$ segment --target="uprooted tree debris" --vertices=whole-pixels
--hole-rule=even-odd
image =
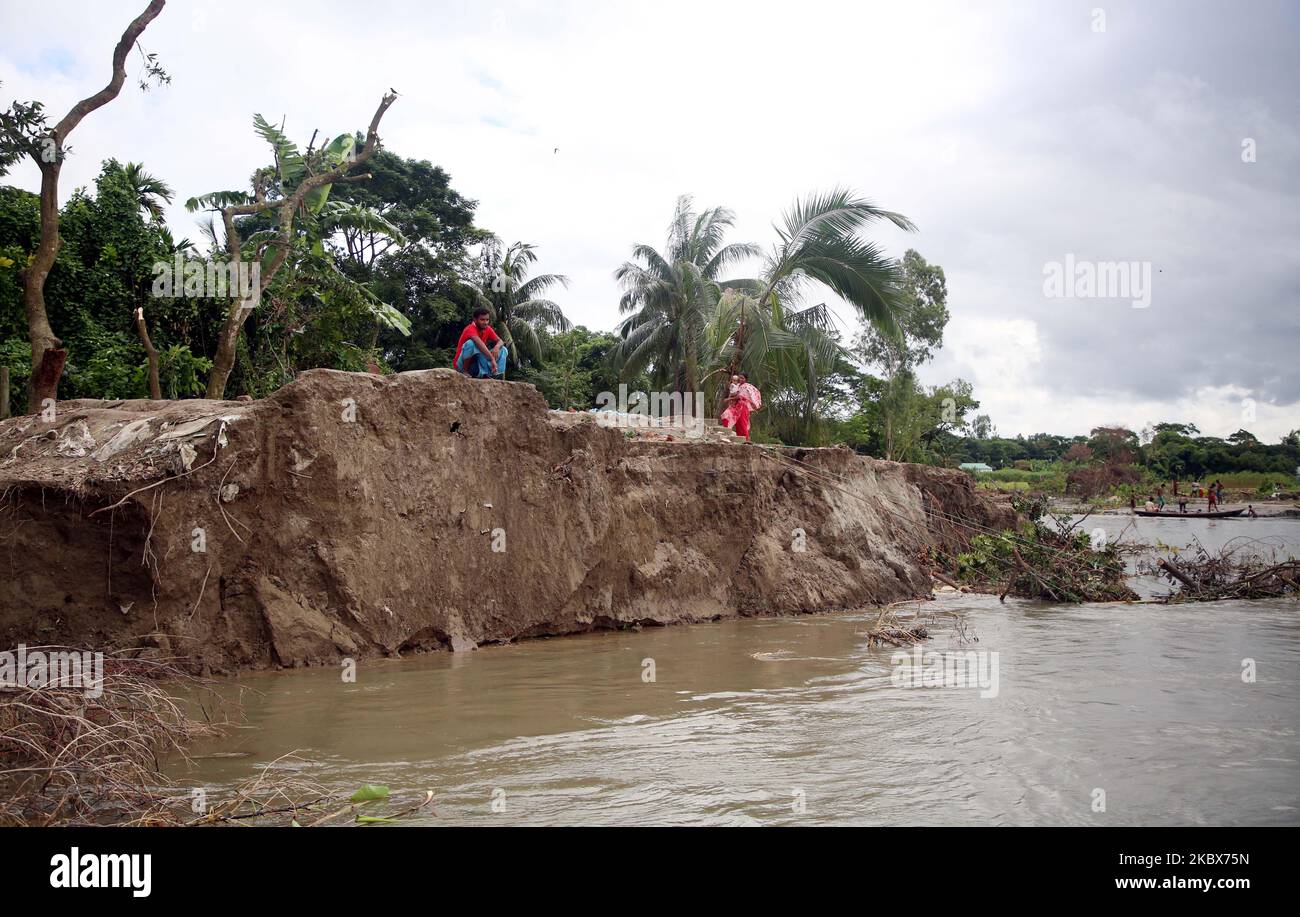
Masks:
[[[1178,552],[1176,556],[1143,561],[1139,571],[1167,580],[1175,588],[1173,592],[1155,600],[1166,603],[1199,602],[1232,599],[1256,599],[1300,595],[1300,560],[1291,556],[1281,560],[1277,548],[1257,539],[1235,539],[1216,552],[1208,550],[1196,540],[1187,553]]]
[[[918,615],[905,622],[897,617],[894,605],[907,603],[894,603],[881,609],[877,620],[865,631],[860,633],[867,638],[868,646],[879,646],[887,644],[899,647],[918,644],[929,638],[929,630],[920,620]]]
[[[1008,595],[1072,603],[1137,600],[1138,596],[1126,583],[1127,569],[1124,557],[1129,548],[1120,544],[1118,538],[1097,539],[1079,527],[1086,517],[1071,522],[1065,517],[1046,513],[1046,501],[1035,499],[1015,499],[1012,506],[1026,520],[1014,530],[976,535],[971,540],[969,549],[955,557],[956,577],[980,591],[996,593],[1003,599]]]
[[[904,601],[893,603],[882,608],[875,621],[857,635],[867,637],[867,646],[880,646],[889,645],[900,647],[917,645],[932,638],[932,630],[938,617],[950,618],[953,634],[959,644],[964,645],[980,642],[964,615],[953,611],[922,611],[921,602]],[[900,617],[897,612],[901,606],[914,606],[916,610],[910,617]]]
[[[25,825],[129,823],[150,825],[176,823],[167,806],[168,786],[159,769],[159,760],[174,753],[183,755],[187,744],[202,737],[216,735],[217,723],[195,717],[160,682],[164,679],[194,684],[194,680],[166,661],[129,659],[106,653],[92,683],[78,667],[77,684],[27,677],[27,672],[8,672],[0,685],[0,825]],[[61,646],[23,647],[28,660],[40,658],[43,669],[52,659],[80,657],[80,653]]]

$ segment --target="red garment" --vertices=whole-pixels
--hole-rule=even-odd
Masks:
[[[734,429],[737,434],[748,439],[750,431],[750,410],[749,403],[743,398],[739,398],[736,402],[729,406],[724,411],[721,417],[721,421],[724,426]]]
[[[472,321],[462,332],[456,346],[453,362],[458,359],[466,341],[477,335],[489,347],[500,339],[489,325],[482,332],[478,331],[476,326]]]

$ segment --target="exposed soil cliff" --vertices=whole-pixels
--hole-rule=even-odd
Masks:
[[[1009,525],[1009,511],[982,500],[963,473],[870,460],[843,449],[772,450],[721,443],[636,442],[581,415],[556,414],[531,386],[467,379],[447,369],[380,377],[317,369],[260,402],[62,402],[53,421],[35,415],[0,422],[0,645],[61,643],[93,648],[139,646],[221,672],[249,666],[296,665],[429,648],[465,649],[482,643],[611,627],[859,607],[929,593],[925,551],[962,537],[950,516],[983,525]]]

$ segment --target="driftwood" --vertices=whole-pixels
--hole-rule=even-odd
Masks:
[[[961,585],[951,578],[936,570],[931,570],[931,576],[938,581],[955,589],[962,589]]]
[[[1172,578],[1177,580],[1189,588],[1193,589],[1197,588],[1195,583],[1185,574],[1171,561],[1167,559],[1161,559],[1158,563],[1158,567],[1163,570]]]

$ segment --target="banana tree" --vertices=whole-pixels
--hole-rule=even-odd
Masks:
[[[371,121],[360,151],[353,134],[342,134],[320,149],[303,152],[281,130],[255,114],[254,128],[268,143],[274,152],[275,166],[253,173],[252,194],[240,191],[220,191],[187,200],[186,206],[189,211],[207,210],[220,214],[224,225],[226,254],[231,262],[252,261],[260,266],[255,287],[248,299],[232,298],[219,337],[207,388],[207,398],[221,399],[233,365],[240,332],[249,315],[281,269],[294,256],[312,255],[322,263],[329,260],[324,241],[334,229],[361,224],[384,233],[401,234],[378,214],[351,205],[328,201],[333,183],[370,178],[366,173],[348,174],[366,162],[381,148],[378,125],[397,94],[385,93]],[[376,320],[409,334],[409,323],[400,313],[370,295]],[[250,219],[256,230],[246,239],[241,238],[241,223]]]

